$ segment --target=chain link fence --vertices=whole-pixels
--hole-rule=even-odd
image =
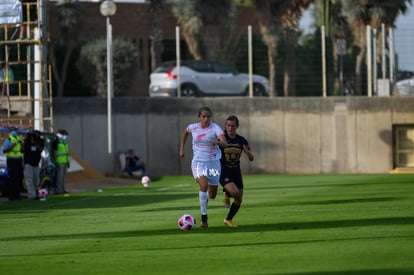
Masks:
[[[360,57],[361,49],[355,45],[352,37],[346,37],[339,39],[325,37],[325,56],[323,56],[322,30],[317,29],[314,33],[298,34],[295,41],[289,41],[286,35],[281,35],[277,41],[275,68],[275,79],[276,97],[286,95],[285,90],[290,84],[290,96],[324,96],[323,85],[323,65],[325,61],[326,95],[331,96],[359,95],[366,96],[389,95],[396,94],[393,88],[396,81],[410,77],[414,69],[414,51],[414,29],[405,29],[398,30],[385,29],[383,37],[381,30],[371,30],[371,36],[366,38],[370,48],[363,48],[367,55]],[[203,58],[213,60],[219,60],[234,67],[240,72],[249,73],[249,46],[252,50],[252,73],[269,77],[269,55],[267,46],[264,44],[258,27],[253,27],[251,44],[249,44],[248,27],[237,27],[229,29],[224,27],[209,27],[204,33],[199,45]],[[176,59],[176,40],[165,40],[161,57],[163,61]],[[193,59],[190,48],[181,32],[180,35],[180,59]],[[175,28],[170,28],[167,37],[174,37]],[[370,66],[367,64],[371,60]],[[385,88],[385,92],[380,91]]]

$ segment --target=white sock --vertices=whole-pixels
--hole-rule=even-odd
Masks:
[[[208,192],[205,192],[199,191],[199,198],[201,214],[203,215],[207,215],[207,210],[208,196]]]

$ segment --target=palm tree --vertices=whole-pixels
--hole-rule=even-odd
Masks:
[[[295,96],[295,51],[297,43],[297,33],[299,21],[303,12],[314,0],[253,0],[256,9],[259,26],[262,38],[268,49],[269,76],[270,88],[269,94],[272,98],[277,95],[276,86],[276,68],[277,48],[279,40],[283,36],[285,43],[285,60],[284,83],[284,89],[283,94],[286,96]]]
[[[319,29],[321,26],[325,26],[325,34],[328,39],[327,47],[330,47],[332,54],[333,61],[331,70],[334,72],[333,77],[328,76],[328,80],[334,87],[334,91],[340,91],[341,84],[340,81],[338,67],[338,52],[336,40],[341,39],[345,39],[345,41],[349,41],[352,35],[345,17],[343,14],[343,9],[341,0],[323,0],[315,2],[314,16],[315,18],[315,24]]]
[[[359,53],[357,57],[355,70],[356,80],[356,85],[355,90],[358,95],[362,95],[362,66],[366,56],[366,26],[369,25],[375,29],[380,29],[381,24],[385,24],[385,28],[394,27],[398,14],[405,13],[410,3],[411,5],[411,0],[395,0],[391,1],[385,0],[373,0],[369,1],[363,0],[342,0],[345,14],[354,36],[356,45],[359,49]]]
[[[218,27],[225,29],[230,26],[234,18],[235,12],[235,7],[233,1],[229,0],[212,0],[208,1],[202,0],[176,0],[173,7],[173,12],[177,18],[188,47],[194,59],[199,60],[207,57],[211,59],[217,57],[217,51],[225,41],[226,36],[221,35],[220,32],[216,31]],[[202,41],[209,41],[209,46],[205,45]]]

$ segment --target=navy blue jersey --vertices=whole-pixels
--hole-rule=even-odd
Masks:
[[[226,133],[225,136],[227,143],[227,147],[221,148],[222,152],[221,163],[221,171],[220,182],[223,186],[229,182],[234,182],[239,188],[243,188],[243,184],[242,179],[240,167],[240,160],[243,150],[244,145],[248,146],[247,140],[243,137],[237,134],[235,138],[230,138]]]

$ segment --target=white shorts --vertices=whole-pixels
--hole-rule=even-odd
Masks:
[[[197,179],[202,176],[206,176],[209,185],[217,186],[219,183],[220,174],[221,170],[220,160],[206,161],[197,161],[193,160],[191,165],[194,178]]]

